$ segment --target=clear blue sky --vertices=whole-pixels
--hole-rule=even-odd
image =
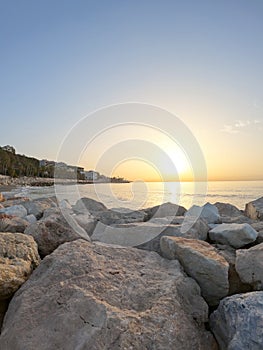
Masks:
[[[106,0],[102,1],[80,0],[0,0],[0,43],[1,47],[0,82],[0,97],[1,145],[9,144],[14,145],[18,152],[41,158],[54,159],[64,136],[79,119],[96,109],[110,104],[129,101],[135,101],[158,105],[179,116],[195,135],[204,151],[212,179],[219,169],[233,166],[232,173],[242,167],[251,169],[247,177],[263,178],[262,152],[263,140],[263,0],[193,0],[189,1],[165,0]],[[233,160],[228,163],[227,155]]]

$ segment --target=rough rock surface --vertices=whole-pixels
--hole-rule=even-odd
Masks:
[[[209,203],[204,204],[206,205],[199,207],[201,206],[193,205],[185,214],[185,216],[188,217],[188,216],[198,218],[204,219],[208,224],[212,224],[221,223],[221,218],[218,211],[217,207]]]
[[[3,202],[5,200],[3,195],[4,194],[0,193],[0,202]]]
[[[228,274],[229,282],[229,295],[243,293],[252,291],[252,287],[248,284],[242,282],[237,272],[236,271],[235,265],[236,261],[236,250],[232,247],[228,245],[215,244],[213,245],[217,250],[217,252],[225,258],[225,259],[229,264],[229,276]]]
[[[263,346],[263,292],[252,292],[250,293],[233,295],[222,300],[218,308],[210,317],[210,326],[219,344],[221,350],[262,350]]]
[[[0,214],[4,214],[12,216],[15,216],[23,218],[27,215],[27,212],[25,208],[21,205],[16,205],[2,209],[0,209]]]
[[[123,224],[137,222],[142,222],[146,220],[147,216],[146,212],[142,211],[132,211],[129,209],[122,208],[118,209],[111,209],[105,210],[96,215],[97,219],[106,225],[119,224]]]
[[[236,265],[236,270],[240,277],[243,282],[251,285],[254,290],[263,290],[263,243],[255,246],[249,249],[243,249],[237,250]]]
[[[101,349],[145,349],[210,350],[217,348],[210,332],[205,331],[202,323],[207,316],[207,305],[199,294],[200,290],[195,281],[183,275],[179,262],[165,260],[155,253],[142,251],[136,249],[110,246],[99,244],[92,244],[83,240],[79,240],[63,245],[44,259],[39,267],[15,295],[10,304],[5,318],[0,338],[1,350],[32,350],[61,349],[65,350],[80,349],[96,350]]]
[[[16,205],[20,205],[25,202],[30,200],[29,199],[29,198],[24,197],[20,198],[14,197],[16,198],[7,197],[9,198],[6,198],[4,202],[0,203],[5,207],[10,207]]]
[[[247,204],[246,205],[245,210],[245,214],[250,218],[254,220],[259,220],[263,221],[263,197],[260,198]]]
[[[196,280],[201,288],[202,294],[210,306],[218,305],[220,300],[227,295],[229,290],[228,273],[229,265],[223,257],[217,253],[216,249],[206,242],[190,239],[174,237],[165,237],[167,236],[161,238],[161,251],[163,256],[169,259],[178,259],[188,275]]]
[[[37,222],[37,221],[36,217],[32,214],[30,214],[26,216],[25,219],[27,222],[31,224]]]
[[[95,216],[100,212],[108,210],[106,206],[104,204],[92,199],[83,197],[84,198],[82,198],[76,202],[76,204],[72,207],[75,212],[79,214],[86,214],[87,212],[90,213]]]
[[[228,203],[216,202],[214,205],[216,206],[221,217],[238,217],[243,214],[242,213],[237,207],[233,205]]]
[[[122,224],[114,226],[107,226],[99,222],[94,231],[92,236],[92,240],[111,244],[115,244],[123,246],[133,246],[142,249],[153,251],[160,253],[160,240],[163,235],[170,236],[192,238],[205,240],[207,238],[208,226],[202,219],[196,219],[192,222],[189,216],[182,225],[165,223],[158,223],[157,219],[151,220],[146,222],[129,224]]]
[[[227,244],[232,246],[235,248],[240,248],[246,245],[255,241],[258,235],[257,231],[253,229],[253,227],[246,223],[242,224],[228,224],[224,223],[216,226],[216,227],[209,231],[209,236],[212,241],[222,244]]]
[[[43,257],[51,253],[61,244],[83,238],[87,240],[91,240],[90,239],[87,233],[76,221],[71,215],[68,215],[69,222],[67,222],[63,215],[54,215],[49,216],[46,218],[28,226],[24,233],[33,237],[37,243],[40,256]]]
[[[184,207],[168,202],[151,208],[145,209],[145,211],[148,215],[148,219],[155,218],[159,218],[171,216],[172,217],[178,216],[182,216],[185,214],[186,210]]]
[[[251,223],[251,219],[244,215],[243,212],[233,205],[226,203],[218,202],[214,204],[217,207],[223,223],[240,223],[238,224],[245,223]]]
[[[33,270],[39,263],[40,259],[37,250],[37,246],[33,238],[20,233],[0,233],[0,300],[6,299],[10,298],[19,287],[26,281]]]
[[[28,221],[22,218],[8,215],[4,214],[0,214],[0,232],[9,232],[13,233],[18,232],[23,233],[28,226],[29,225]]]
[[[40,199],[35,199],[37,200],[23,202],[22,204],[25,208],[27,211],[27,215],[33,214],[37,219],[40,219],[42,217],[45,210],[51,208],[57,207],[56,200],[55,202],[54,198],[38,198]]]

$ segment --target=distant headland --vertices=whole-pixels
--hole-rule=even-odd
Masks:
[[[98,183],[129,183],[130,181],[121,177],[109,177],[99,173],[99,172],[92,170],[87,171],[82,167],[70,165],[63,162],[57,162],[44,159],[40,160],[39,159],[18,154],[13,146],[7,145],[0,148],[0,184],[9,185],[51,186],[55,184],[53,182],[66,184],[77,183],[87,184]]]

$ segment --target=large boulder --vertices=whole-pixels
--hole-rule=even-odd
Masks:
[[[23,205],[15,205],[13,206],[1,209],[0,210],[0,214],[5,214],[11,216],[15,216],[23,218],[27,215],[27,211],[24,207]]]
[[[235,206],[227,203],[218,202],[214,204],[217,208],[221,217],[223,223],[240,223],[238,224],[245,223],[251,223],[251,219],[244,215],[244,213]]]
[[[18,232],[23,233],[28,226],[29,226],[29,222],[26,220],[26,216],[24,219],[20,217],[7,215],[5,214],[0,214],[0,232],[9,232],[13,233]]]
[[[27,215],[31,215],[32,214],[38,219],[40,219],[43,215],[44,211],[50,208],[54,208],[57,207],[56,201],[52,198],[41,198],[31,201],[26,201],[22,203],[22,204],[27,211]]]
[[[146,212],[142,211],[133,211],[130,209],[122,208],[118,208],[120,209],[110,209],[102,211],[101,212],[96,214],[97,219],[106,225],[119,224],[123,224],[137,222],[142,222],[146,220],[147,216]]]
[[[92,240],[112,244],[135,247],[146,250],[153,251],[160,253],[160,240],[163,235],[170,236],[192,238],[205,240],[207,238],[208,226],[202,219],[196,219],[191,222],[190,217],[185,219],[182,225],[176,224],[172,224],[166,221],[160,223],[156,218],[146,222],[129,224],[122,224],[110,226],[107,226],[99,222],[96,227],[92,235]]]
[[[217,208],[219,213],[222,218],[225,217],[238,217],[243,214],[242,213],[237,207],[233,205],[228,203],[217,202],[214,204]]]
[[[23,283],[27,280],[34,268],[38,266],[40,260],[37,249],[37,246],[33,238],[20,233],[1,233],[0,234],[0,300],[6,299],[10,298]]]
[[[204,219],[208,224],[212,224],[221,223],[221,218],[218,210],[216,206],[209,203],[207,203],[203,206],[201,206],[193,205],[185,214],[186,217],[192,217]]]
[[[240,248],[246,245],[255,241],[258,235],[257,231],[253,227],[246,223],[242,224],[234,224],[236,223],[228,224],[224,223],[216,226],[216,227],[209,231],[209,236],[211,240],[220,244],[226,244],[230,245],[235,248]]]
[[[263,340],[263,292],[249,292],[251,293],[233,295],[222,300],[217,310],[213,312],[210,318],[210,326],[219,344],[220,350],[246,350],[262,350]]]
[[[263,220],[263,197],[260,198],[254,201],[247,203],[245,209],[245,214],[250,218],[254,220]]]
[[[243,249],[237,250],[236,265],[236,270],[240,277],[243,282],[251,285],[254,290],[263,290],[263,243],[255,246],[249,249]]]
[[[87,212],[90,213],[95,216],[99,214],[100,212],[108,210],[106,206],[102,203],[90,198],[82,197],[84,198],[79,199],[72,208],[73,208],[74,211],[79,214],[87,214]]]
[[[166,217],[171,216],[169,217],[182,216],[185,214],[186,210],[185,208],[179,205],[172,203],[168,202],[160,205],[155,206],[150,208],[145,209],[145,211],[148,215],[148,219],[155,218],[159,218]]]
[[[178,349],[190,350],[194,349],[207,350],[217,349],[210,332],[205,331],[203,322],[207,319],[208,306],[200,296],[200,290],[196,282],[185,276],[178,262],[165,260],[155,253],[130,248],[116,247],[100,244],[91,244],[82,239],[63,245],[44,259],[39,267],[16,294],[10,304],[4,322],[0,338],[1,350],[43,350],[56,348],[65,350],[80,349],[96,350],[101,349]]]
[[[90,240],[89,236],[85,230],[76,222],[72,215],[68,214],[66,217],[61,214],[55,215],[55,214],[49,216],[45,219],[39,221],[28,226],[24,233],[33,237],[37,243],[40,256],[44,257],[49,254],[50,254],[61,244],[83,238],[87,240]],[[66,211],[64,214],[66,215]]]
[[[227,295],[229,290],[228,273],[229,265],[223,257],[217,253],[216,249],[207,243],[199,240],[189,239],[177,237],[165,237],[167,236],[161,238],[161,252],[163,256],[169,259],[178,259],[181,264],[188,275],[197,281],[201,289],[203,296],[209,305],[213,306],[218,305],[220,300]]]

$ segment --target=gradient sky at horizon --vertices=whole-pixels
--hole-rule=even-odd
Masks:
[[[159,106],[176,115],[190,129],[202,148],[206,160],[209,180],[263,180],[263,163],[261,155],[263,141],[263,0],[225,0],[217,1],[137,0],[133,1],[117,0],[103,1],[79,0],[74,1],[64,0],[0,0],[0,46],[1,50],[0,79],[0,110],[1,132],[0,145],[12,144],[19,153],[41,158],[55,159],[65,136],[80,119],[97,109],[109,105],[133,101]],[[128,164],[120,168],[118,175],[130,178]],[[87,169],[91,168],[95,161],[91,156],[90,162],[84,164]],[[143,179],[155,180],[150,171]]]

